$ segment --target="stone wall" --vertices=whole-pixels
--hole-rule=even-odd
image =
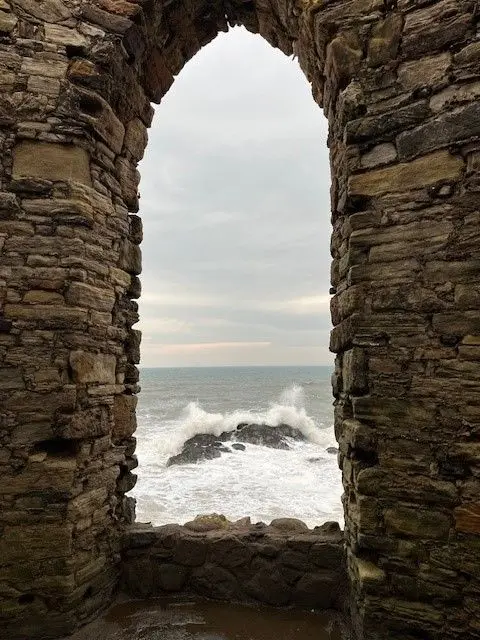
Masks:
[[[0,588],[0,627],[11,637],[59,637],[105,606],[119,581],[122,535],[133,519],[132,505],[125,495],[135,484],[135,420],[140,334],[135,327],[140,286],[142,224],[138,215],[138,161],[142,158],[153,113],[151,101],[159,103],[186,62],[228,25],[242,24],[288,55],[295,54],[329,120],[332,179],[332,349],[337,355],[334,379],[335,419],[345,491],[346,539],[352,595],[352,618],[357,638],[434,640],[479,638],[480,430],[480,239],[479,235],[480,77],[479,7],[474,0],[0,0]]]
[[[159,527],[136,525],[127,532],[122,567],[123,571],[122,586],[129,594],[139,597],[154,597],[178,592],[231,602],[251,602],[277,606],[292,606],[320,610],[341,608],[344,604],[346,581],[343,536],[336,522],[309,531],[306,526],[288,519],[273,521],[271,526],[250,524],[247,519],[234,524],[221,522],[219,526],[209,526],[206,531],[194,521],[186,526],[170,525]]]

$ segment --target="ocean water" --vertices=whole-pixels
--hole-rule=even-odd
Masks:
[[[268,523],[276,517],[297,517],[312,527],[330,519],[343,522],[341,500],[342,488],[336,455],[325,450],[336,445],[333,429],[333,414],[329,367],[216,367],[212,368],[174,368],[142,369],[138,411],[137,452],[139,461],[137,485],[130,494],[137,499],[137,520],[157,524],[176,522],[183,523],[199,514],[220,513],[233,520],[249,515],[254,522],[262,521]],[[265,423],[273,426],[283,423],[300,429],[307,439],[303,442],[291,441],[291,450],[278,450],[257,445],[246,444],[246,450],[225,453],[219,458],[194,464],[165,466],[169,457],[180,452],[185,441],[197,433],[219,433],[234,429],[239,422]]]

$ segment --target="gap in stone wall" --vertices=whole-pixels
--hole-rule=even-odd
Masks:
[[[326,364],[332,361],[328,348],[330,321],[329,307],[330,237],[329,193],[330,181],[326,120],[311,96],[311,90],[296,61],[291,61],[258,37],[237,28],[219,36],[186,65],[156,111],[145,158],[141,164],[140,213],[144,222],[142,296],[139,301],[143,367],[266,364]],[[193,483],[190,478],[175,478],[174,470],[154,471],[155,464],[162,464],[165,445],[152,437],[151,403],[162,404],[169,389],[158,380],[158,396],[154,396],[151,379],[143,371],[138,409],[137,452],[139,459],[139,480],[133,493],[138,499],[137,520],[160,523],[189,520],[199,512],[219,509],[215,479],[227,482],[226,473],[218,473],[218,459],[209,486],[210,462],[199,463],[199,492],[212,494],[211,509],[206,498],[191,512],[162,513],[166,492],[172,490],[183,505]],[[337,482],[335,513],[327,506],[314,517],[312,502],[322,502],[322,495],[315,496],[315,484],[322,484],[322,465],[305,461],[319,457],[314,448],[299,461],[298,474],[307,476],[298,492],[305,494],[308,507],[304,515],[312,526],[329,519],[341,519],[340,478],[335,455],[327,454],[327,482]],[[198,387],[194,385],[189,396],[180,391],[174,412],[158,412],[157,422],[176,419],[175,428],[180,430],[184,406],[197,399]],[[239,401],[224,403],[213,393],[201,405],[206,422],[213,413],[253,408]],[[322,388],[322,408],[312,408],[312,418],[329,426],[333,421],[329,373]],[[267,383],[261,407],[277,402],[281,387],[272,396]],[[270,518],[287,514],[296,496],[289,496],[288,505],[271,510]],[[165,433],[159,424],[158,440],[167,437],[178,441],[179,433]],[[239,496],[245,509],[235,515],[250,515],[248,501]],[[173,442],[168,454],[178,453],[180,442]],[[316,383],[314,371],[307,384]],[[155,480],[160,507],[156,506]],[[268,492],[264,500],[268,517]],[[335,445],[332,429],[329,444]],[[233,384],[228,393],[236,394]]]

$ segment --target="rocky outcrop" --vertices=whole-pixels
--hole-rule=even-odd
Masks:
[[[125,542],[122,585],[129,594],[139,597],[155,597],[178,592],[226,601],[253,602],[278,606],[294,606],[319,610],[340,608],[345,594],[346,576],[344,561],[343,535],[337,523],[328,523],[310,530],[302,521],[286,518],[274,520],[268,527],[265,523],[251,524],[248,517],[236,522],[229,522],[225,517],[214,514],[210,516],[201,516],[184,526],[168,525],[157,527],[136,524],[126,534]]]
[[[305,440],[304,436],[299,430],[284,424],[276,426],[271,426],[264,424],[256,424],[240,423],[234,431],[224,432],[217,436],[210,434],[197,434],[185,442],[180,453],[168,459],[167,466],[178,464],[184,464],[195,463],[220,457],[222,453],[230,453],[234,450],[242,451],[246,449],[242,443],[246,443],[280,449],[289,449],[288,439]],[[232,443],[230,447],[224,443]]]

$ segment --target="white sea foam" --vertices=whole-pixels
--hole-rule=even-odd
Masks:
[[[329,446],[331,442],[331,437],[315,423],[314,419],[307,415],[305,407],[305,396],[303,388],[298,385],[293,385],[284,390],[277,401],[271,404],[267,410],[263,411],[236,410],[232,412],[218,413],[210,413],[202,408],[198,402],[190,402],[184,409],[179,419],[181,427],[167,442],[163,441],[159,444],[163,452],[172,455],[178,453],[187,440],[198,434],[211,434],[217,436],[224,432],[234,431],[239,423],[263,424],[274,427],[284,424],[297,429],[304,435],[307,440],[318,445]]]
[[[192,402],[166,419],[159,420],[151,410],[142,411],[138,434],[139,480],[133,494],[138,499],[137,516],[140,521],[151,521],[158,525],[168,522],[185,522],[199,513],[221,512],[233,520],[249,514],[253,521],[270,521],[273,517],[288,516],[300,518],[312,526],[329,519],[342,520],[341,494],[342,489],[336,456],[326,451],[326,447],[336,445],[332,424],[324,424],[308,415],[303,386],[294,385],[285,388],[276,401],[260,410],[239,409],[230,411],[208,412],[200,403]],[[218,435],[224,431],[234,430],[240,422],[268,424],[272,426],[287,424],[300,430],[308,438],[304,442],[292,441],[290,450],[279,450],[248,444],[245,451],[234,451],[222,454],[220,458],[195,464],[165,466],[169,456],[179,452],[187,439],[199,433],[210,433]],[[248,406],[251,398],[240,390],[239,405]],[[327,421],[330,414],[320,412]],[[150,406],[155,405],[156,399],[150,401]]]

